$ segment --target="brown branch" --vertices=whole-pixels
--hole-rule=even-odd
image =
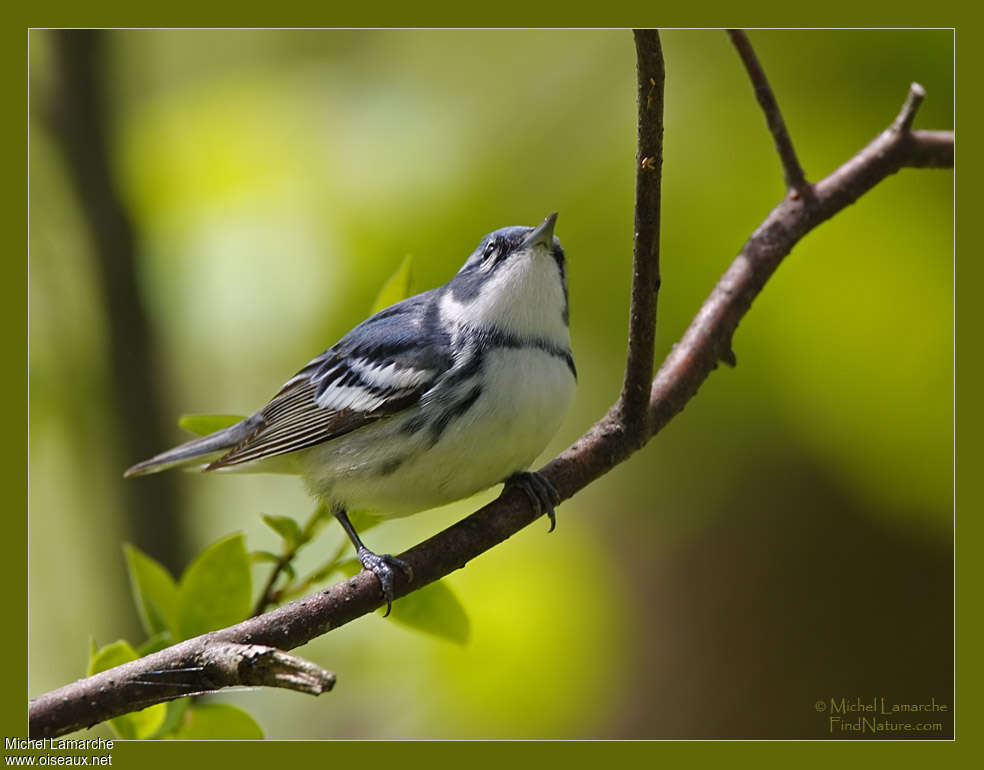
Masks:
[[[92,725],[101,721],[169,700],[235,686],[263,686],[284,688],[315,695],[331,690],[335,682],[335,675],[315,664],[270,646],[237,642],[213,634],[199,637],[105,671],[38,698],[30,703],[30,731],[32,736],[51,737]],[[86,683],[94,692],[79,692],[79,683]]]
[[[854,201],[879,182],[904,167],[952,167],[953,135],[949,132],[910,132],[901,124],[885,131],[845,164],[815,186],[815,198],[789,194],[758,227],[705,302],[691,326],[658,371],[651,387],[649,406],[652,433],[658,432],[693,396],[727,349],[737,324],[775,269],[803,235]],[[384,603],[374,574],[365,571],[332,587],[236,625],[180,644],[42,695],[30,704],[30,736],[56,736],[168,698],[152,698],[140,687],[129,684],[152,671],[181,668],[204,647],[222,643],[264,645],[288,650],[373,611]],[[397,598],[443,577],[503,541],[538,518],[523,491],[513,488],[465,519],[400,555],[415,573],[412,586],[399,571],[394,579]],[[627,458],[637,449],[637,427],[626,425],[618,403],[581,438],[541,470],[565,500]]]
[[[891,129],[898,133],[902,133],[910,131],[916,114],[925,97],[925,90],[920,84],[912,82],[909,93],[899,115],[893,123]]]
[[[907,149],[907,167],[918,168],[952,168],[954,163],[954,137],[951,131],[926,130],[912,131],[904,140],[910,145]]]
[[[739,29],[729,29],[728,34],[744,65],[754,88],[756,97],[765,114],[766,120],[784,169],[784,177],[787,189],[795,190],[801,194],[809,194],[809,186],[799,162],[780,110],[771,87],[745,32]]]
[[[631,434],[639,447],[649,439],[648,414],[649,389],[652,378],[658,293],[660,284],[659,256],[660,236],[661,177],[663,158],[663,116],[665,69],[658,30],[643,29],[634,31],[637,60],[637,98],[638,106],[633,271],[627,358],[623,386],[618,406],[621,423],[635,431]]]
[[[720,352],[730,348],[732,335],[756,296],[783,259],[806,233],[852,203],[882,180],[904,167],[953,167],[953,132],[899,132],[897,122],[814,187],[812,197],[796,196],[793,191],[775,208],[755,231],[719,282],[680,341],[657,372],[651,391],[651,416],[654,431],[661,429],[696,393],[699,387],[713,369]],[[903,111],[904,116],[911,102],[911,97]]]

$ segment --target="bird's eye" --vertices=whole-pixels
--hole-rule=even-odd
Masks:
[[[482,261],[485,262],[491,258],[496,251],[498,245],[495,240],[491,240],[486,246],[483,253],[482,257]]]

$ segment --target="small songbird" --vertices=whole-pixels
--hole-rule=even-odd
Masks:
[[[554,212],[537,227],[506,227],[486,235],[449,283],[404,300],[373,315],[300,370],[262,409],[235,425],[181,445],[127,469],[125,477],[149,474],[177,466],[204,465],[204,470],[276,471],[300,474],[312,494],[324,501],[347,533],[364,568],[376,573],[389,611],[393,596],[394,568],[413,578],[408,564],[388,554],[378,555],[366,548],[347,517],[350,510],[381,518],[403,516],[458,500],[500,483],[523,489],[538,512],[547,512],[553,529],[558,494],[547,478],[527,470],[560,426],[573,398],[577,373],[570,347],[565,254],[553,232],[557,216]]]

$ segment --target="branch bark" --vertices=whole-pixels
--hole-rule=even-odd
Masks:
[[[952,132],[932,131],[910,131],[903,128],[913,104],[912,94],[923,90],[914,83],[902,112],[893,124],[834,172],[813,186],[810,195],[799,195],[794,189],[777,205],[749,239],[707,299],[681,340],[673,349],[657,373],[651,391],[650,405],[653,430],[658,431],[684,407],[714,368],[717,360],[729,351],[735,329],[766,282],[793,247],[805,234],[849,205],[885,178],[905,167],[951,168],[953,164],[954,140]]]
[[[232,686],[263,686],[284,688],[315,695],[331,690],[335,682],[335,675],[315,664],[271,646],[226,640],[220,634],[198,637],[81,680],[96,690],[89,692],[77,692],[80,682],[40,697],[30,703],[30,733],[32,737],[52,737],[95,724],[109,718],[178,698],[205,693]]]
[[[735,328],[771,275],[803,235],[851,203],[888,176],[905,167],[953,167],[953,132],[908,130],[920,98],[912,95],[922,90],[914,85],[899,119],[850,160],[812,188],[813,195],[803,196],[792,189],[754,232],[698,312],[692,324],[659,369],[649,389],[647,436],[658,432],[685,406],[720,360],[728,358]],[[30,704],[30,736],[53,737],[163,700],[133,686],[149,672],[186,667],[212,645],[245,644],[291,649],[377,609],[383,602],[375,575],[364,572],[332,587],[236,625],[182,643],[40,696]],[[537,519],[524,492],[513,488],[473,514],[398,556],[411,566],[415,577],[411,585],[401,573],[396,573],[395,594],[399,598],[463,567],[467,562],[500,543]],[[621,398],[587,433],[541,470],[566,500],[627,458],[640,447],[638,424],[630,424]],[[631,324],[632,335],[654,328],[658,274],[651,263],[635,266],[633,297],[648,292]],[[645,365],[644,344],[630,339],[630,360],[639,363],[627,365],[626,379],[635,378]],[[637,249],[643,262],[657,252]],[[652,45],[654,38],[642,33],[635,39]],[[651,239],[649,246],[657,244],[658,224]],[[640,65],[640,82],[648,69]]]
[[[658,30],[634,30],[637,59],[637,100],[638,104],[633,272],[627,357],[623,386],[618,405],[620,423],[632,429],[634,442],[641,446],[649,439],[648,394],[652,378],[658,293],[660,285],[659,254],[664,94],[665,68]]]

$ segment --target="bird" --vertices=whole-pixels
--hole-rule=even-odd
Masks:
[[[565,252],[555,234],[556,211],[536,226],[508,226],[486,234],[449,282],[382,309],[361,323],[292,376],[263,408],[235,424],[166,451],[125,470],[124,477],[142,476],[176,467],[197,467],[204,471],[286,472],[300,475],[310,493],[325,504],[346,532],[364,569],[376,574],[389,615],[397,569],[413,582],[412,568],[402,559],[367,549],[348,516],[353,511],[373,520],[405,516],[462,499],[501,483],[523,490],[537,514],[547,513],[553,531],[559,494],[545,475],[528,470],[558,430],[572,403],[578,374],[571,349]]]

